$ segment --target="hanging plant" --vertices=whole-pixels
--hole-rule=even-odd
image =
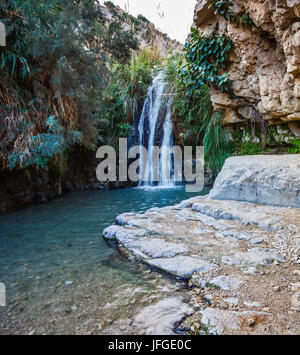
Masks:
[[[228,77],[228,74],[223,72],[226,68],[228,64],[230,51],[233,46],[233,42],[225,36],[222,36],[213,32],[209,36],[205,36],[196,29],[192,28],[189,41],[185,47],[187,63],[183,68],[182,73],[185,81],[191,93],[200,88],[205,84],[217,86],[221,92],[227,92],[232,97],[234,96],[233,91],[231,86],[232,82]]]

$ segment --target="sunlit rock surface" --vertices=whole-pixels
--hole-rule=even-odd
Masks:
[[[186,282],[191,288],[193,314],[182,323],[182,330],[199,334],[300,334],[299,300],[300,262],[300,208],[275,206],[250,202],[210,199],[214,195],[220,198],[244,198],[276,204],[299,206],[299,166],[292,169],[293,163],[297,164],[299,157],[292,156],[275,158],[269,157],[253,157],[229,159],[217,180],[210,196],[194,197],[175,206],[151,209],[142,214],[128,213],[117,217],[117,224],[104,230],[104,238],[117,242],[120,250],[132,260],[140,261],[157,271],[161,271]],[[155,334],[158,328],[151,323],[148,334]],[[142,315],[136,322],[142,322]],[[170,329],[168,324],[163,331]]]
[[[251,106],[243,104],[243,101],[254,104],[262,116],[272,124],[288,123],[300,120],[300,15],[300,1],[286,0],[281,1],[265,0],[232,0],[233,5],[231,11],[237,16],[248,14],[255,24],[251,26],[238,25],[233,21],[228,22],[220,14],[215,14],[209,0],[198,0],[195,10],[194,24],[202,33],[210,33],[213,28],[217,28],[217,32],[223,36],[224,32],[234,43],[234,48],[230,56],[229,76],[233,83],[233,89],[239,100],[230,100],[227,94],[212,90],[212,98],[215,108],[225,108],[225,123],[232,124],[251,118]]]
[[[252,156],[234,157],[227,159],[222,171],[217,178],[213,189],[210,193],[211,199],[234,200],[245,201],[273,205],[295,207],[300,208],[300,155],[265,156],[261,155],[259,156]]]

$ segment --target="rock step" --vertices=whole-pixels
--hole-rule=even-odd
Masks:
[[[211,334],[247,332],[252,329],[264,329],[261,325],[270,323],[272,317],[277,328],[285,326],[286,322],[294,329],[300,330],[300,320],[295,316],[299,310],[299,290],[296,285],[300,274],[299,266],[300,210],[281,207],[264,206],[245,202],[212,200],[206,196],[200,196],[169,207],[152,209],[142,214],[128,213],[117,217],[117,224],[109,227],[103,233],[106,239],[114,240],[128,253],[130,257],[175,276],[187,280],[190,287],[191,305],[195,312],[190,318],[199,325],[198,333],[207,331]],[[189,332],[194,326],[185,322],[182,326]],[[226,325],[227,321],[237,326],[231,328]],[[291,289],[291,284],[296,284],[295,288]],[[212,330],[207,324],[212,324]],[[211,308],[216,311],[207,311]]]

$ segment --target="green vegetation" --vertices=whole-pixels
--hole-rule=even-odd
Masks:
[[[248,13],[246,12],[243,14],[238,16],[233,13],[230,9],[233,5],[233,3],[229,0],[210,0],[210,7],[213,7],[215,15],[219,14],[224,17],[227,21],[232,22],[233,22],[238,25],[245,25],[254,26],[254,21],[250,18]]]
[[[169,62],[167,73],[167,79],[169,83],[169,91],[173,96],[173,102],[174,118],[179,127],[177,134],[181,139],[180,143],[187,145],[204,145],[206,161],[212,170],[216,172],[220,170],[225,160],[229,155],[229,149],[222,126],[222,112],[214,112],[210,97],[210,90],[208,85],[202,82],[202,85],[195,84],[192,88],[189,84],[189,72],[182,68],[186,68],[184,61],[189,59],[189,57],[183,58],[179,56],[175,56]]]
[[[289,153],[292,154],[299,154],[300,152],[300,139],[297,139],[293,140],[289,141],[289,142],[291,146],[288,150]]]
[[[230,156],[228,144],[224,133],[224,129],[222,126],[222,119],[223,115],[221,111],[216,111],[209,122],[206,127],[203,143],[205,150],[205,156],[207,161],[209,161],[209,165],[212,170],[220,171],[221,170],[226,159]]]
[[[231,81],[228,77],[227,73],[221,73],[220,71],[225,70],[229,59],[229,53],[233,45],[230,39],[225,36],[221,36],[213,32],[208,36],[205,36],[196,29],[192,28],[189,41],[185,47],[187,63],[183,68],[183,72],[185,77],[185,82],[190,92],[199,89],[204,84],[210,84],[214,85],[222,92],[227,92],[233,97],[233,92],[231,86]]]
[[[117,145],[119,135],[126,138],[130,131],[130,126],[139,115],[147,93],[147,90],[152,81],[153,70],[162,64],[163,60],[158,52],[150,48],[144,48],[144,49],[132,54],[129,63],[124,64],[114,61],[110,66],[111,75],[109,83],[103,94],[102,111],[102,117],[110,123],[106,130],[106,135],[110,144]]]
[[[290,131],[287,125],[283,125],[279,127],[273,126],[269,128],[265,143],[265,149],[263,149],[263,141],[261,132],[259,127],[253,127],[250,123],[245,125],[237,125],[231,129],[229,145],[231,155],[255,155],[264,153],[281,154],[296,154],[300,153],[300,140],[295,137]]]
[[[225,71],[229,60],[229,53],[232,48],[233,44],[226,36],[220,36],[213,31],[210,35],[205,36],[196,29],[192,27],[188,43],[185,45],[185,57],[181,62],[179,66],[179,71],[180,83],[175,86],[175,114],[182,118],[183,124],[183,128],[185,128],[184,138],[192,138],[191,144],[197,144],[202,143],[205,149],[205,158],[209,166],[214,172],[218,172],[222,167],[230,152],[228,143],[226,139],[222,125],[223,113],[220,111],[214,112],[210,97],[210,85],[223,92],[228,93],[230,97],[234,97],[230,79]]]
[[[79,144],[88,150],[93,150],[102,138],[101,133],[108,122],[102,118],[102,96],[110,76],[107,64],[109,60],[116,60],[122,63],[127,63],[131,55],[131,50],[138,49],[138,43],[132,31],[124,31],[118,21],[107,24],[99,7],[96,2],[52,0],[29,0],[25,2],[20,0],[3,0],[0,5],[0,19],[5,23],[7,31],[7,47],[0,47],[0,132],[1,138],[0,157],[2,168],[20,168],[29,166],[46,167],[51,160],[56,159],[68,152],[74,144]]]
[[[228,77],[229,54],[235,44],[225,35],[219,35],[216,28],[207,36],[193,28],[183,54],[179,54],[169,58],[164,58],[150,46],[140,50],[136,33],[141,31],[141,36],[150,44],[154,32],[159,33],[144,16],[140,15],[136,18],[120,10],[110,1],[105,3],[113,15],[112,20],[106,20],[101,8],[95,1],[73,0],[69,1],[59,0],[3,0],[0,5],[0,17],[7,29],[7,47],[0,47],[0,160],[1,168],[10,169],[34,166],[38,168],[59,167],[62,161],[67,161],[68,154],[77,146],[86,151],[93,151],[101,144],[117,145],[118,137],[130,137],[132,125],[139,116],[155,71],[164,69],[168,85],[167,98],[173,97],[173,113],[177,143],[184,145],[204,145],[207,163],[214,172],[218,172],[229,154],[260,154],[264,143],[261,132],[250,132],[245,138],[238,127],[231,141],[223,128],[223,112],[214,110],[210,95],[211,89],[225,93],[234,98],[231,81]],[[266,148],[270,150],[279,145],[290,153],[300,153],[300,140],[288,135],[284,139],[284,143],[279,143],[278,132],[270,132]],[[252,24],[247,12],[236,20],[230,9],[231,1],[211,1],[215,12],[238,24]]]
[[[149,24],[150,22],[147,18],[140,14],[137,16],[137,19],[145,23]]]

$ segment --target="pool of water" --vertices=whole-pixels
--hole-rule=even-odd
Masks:
[[[119,256],[115,249],[108,245],[101,236],[104,228],[114,223],[117,215],[132,211],[141,212],[153,207],[159,207],[175,204],[194,195],[186,192],[183,188],[165,189],[143,189],[134,188],[121,190],[73,193],[47,203],[0,216],[0,281],[5,283],[7,291],[7,307],[0,307],[0,334],[63,334],[67,333],[78,334],[133,334],[138,331],[131,325],[133,316],[140,309],[168,295],[182,291],[181,285],[170,281],[140,265],[126,261]]]

